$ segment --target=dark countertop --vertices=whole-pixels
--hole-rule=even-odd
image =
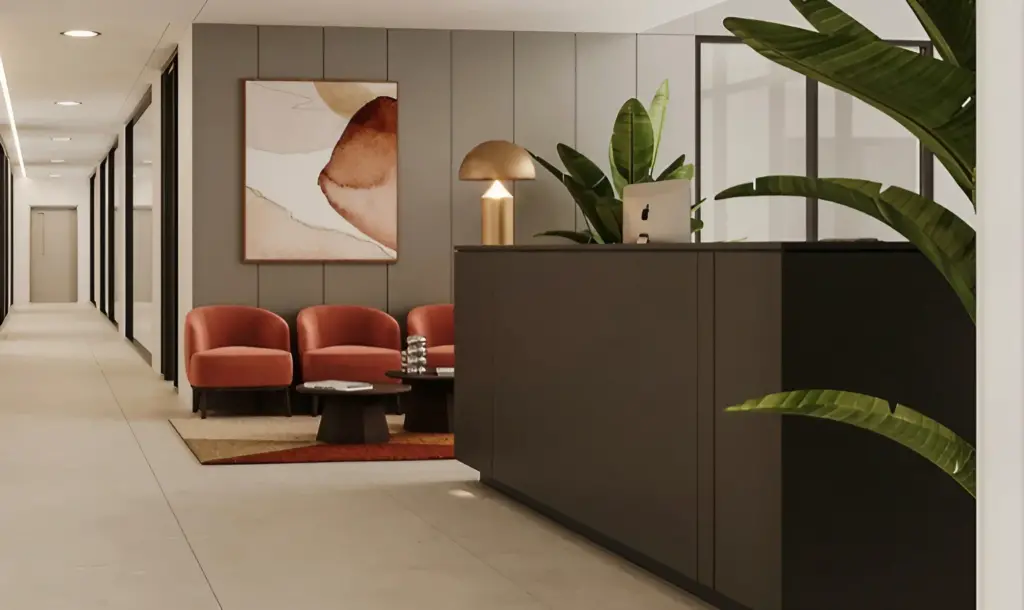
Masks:
[[[583,245],[571,243],[561,244],[542,244],[502,246],[455,245],[456,252],[488,252],[492,253],[511,252],[568,252],[591,253],[640,252],[733,251],[754,251],[758,252],[773,251],[796,252],[914,252],[918,248],[906,242],[863,241],[821,241],[817,242],[721,242],[678,244],[593,244]]]

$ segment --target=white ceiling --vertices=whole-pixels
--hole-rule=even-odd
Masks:
[[[465,0],[184,0],[35,0],[0,3],[0,56],[4,61],[28,176],[45,178],[53,172],[66,176],[87,176],[107,151],[147,87],[191,22],[405,28],[599,32],[641,32],[723,1],[721,0]],[[15,154],[6,112],[0,102],[0,134],[11,154]],[[103,36],[91,39],[71,39],[58,34],[69,29],[99,30]],[[55,106],[54,101],[71,99],[84,103],[77,107]],[[71,136],[71,142],[52,142],[57,136]],[[63,159],[66,163],[53,166],[51,159]]]

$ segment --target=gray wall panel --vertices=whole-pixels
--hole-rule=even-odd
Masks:
[[[394,316],[403,317],[410,308],[420,304],[448,302],[451,295],[451,33],[447,31],[402,30],[389,32],[388,50],[389,78],[399,83],[399,262],[388,271],[388,309]]]
[[[258,70],[260,79],[321,79],[324,73],[324,46],[323,29],[303,27],[261,26],[258,32],[259,63]],[[293,314],[304,307],[324,303],[324,265],[319,263],[259,263],[259,306],[285,314]]]
[[[475,146],[484,141],[496,139],[514,140],[514,109],[513,34],[508,32],[455,31],[452,36],[452,241],[454,245],[481,244],[481,222],[480,197],[490,185],[486,182],[461,182],[458,178],[458,170],[464,156]],[[513,189],[515,184],[506,182],[506,188]]]
[[[557,143],[575,145],[576,88],[575,83],[575,35],[570,33],[528,33],[516,32],[515,37],[515,141],[555,165],[561,167],[556,151]],[[575,204],[559,181],[547,171],[537,166],[537,180],[516,183],[516,242],[520,244],[537,243],[558,243],[564,241],[556,238],[534,238],[537,233],[547,230],[572,230],[575,226]]]
[[[636,54],[637,36],[625,34],[576,34],[576,136],[577,150],[592,160],[608,174],[610,170],[608,156],[609,141],[616,116],[623,103],[636,95],[637,75]],[[582,215],[577,211],[577,229],[583,229],[586,225]]]
[[[193,29],[193,151],[193,306],[216,304],[258,305],[258,268],[242,263],[242,190],[244,179],[243,156],[243,111],[242,80],[258,77],[257,30],[255,26],[196,24]]]
[[[381,81],[387,80],[387,30],[362,28],[326,28],[324,32],[324,79]],[[350,304],[387,309],[387,286],[388,266],[377,264],[361,264],[327,263],[324,272],[324,302],[330,304]],[[400,121],[402,109],[400,100],[399,105]]]
[[[694,37],[688,36],[640,35],[637,41],[637,98],[648,107],[661,82],[667,78],[670,82],[670,101],[661,143],[654,169],[656,176],[681,154],[686,154],[688,162],[693,162],[695,141],[694,109],[692,95],[695,85]]]

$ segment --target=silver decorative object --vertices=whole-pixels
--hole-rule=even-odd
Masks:
[[[403,372],[411,374],[422,374],[426,373],[427,355],[426,338],[418,335],[414,335],[407,338],[407,348],[403,353]]]

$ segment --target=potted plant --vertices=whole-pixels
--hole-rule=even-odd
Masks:
[[[635,97],[624,103],[616,117],[609,145],[609,164],[611,179],[591,160],[566,144],[557,144],[557,153],[568,173],[564,172],[531,151],[530,155],[564,185],[582,213],[588,225],[583,231],[553,230],[537,235],[566,238],[582,244],[592,243],[605,244],[622,242],[623,211],[621,198],[625,185],[668,180],[692,180],[694,172],[694,165],[685,163],[685,154],[668,164],[655,178],[654,169],[656,164],[669,103],[669,83],[666,79],[660,85],[648,109]],[[696,232],[702,228],[702,222],[692,216],[700,205],[691,205],[691,231]]]
[[[770,60],[862,100],[899,122],[936,156],[975,206],[975,78],[975,0],[907,0],[942,59],[922,55],[887,43],[827,0],[790,0],[816,31],[750,19],[729,18],[723,23],[740,41]],[[814,197],[852,208],[890,226],[920,250],[944,277],[973,321],[976,301],[975,260],[976,233],[970,226],[943,205],[906,189],[864,180],[791,176],[765,176],[719,193],[715,199],[768,196]],[[932,462],[975,496],[975,448],[950,429],[906,406],[871,396],[847,391],[814,389],[784,392],[753,399],[727,410],[797,415],[835,421],[865,429],[898,442]]]

